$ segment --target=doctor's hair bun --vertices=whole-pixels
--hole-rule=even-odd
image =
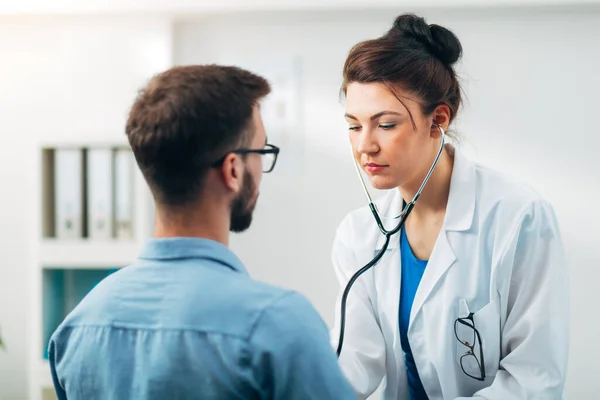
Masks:
[[[422,115],[431,115],[438,106],[447,105],[450,111],[450,122],[457,116],[462,100],[461,87],[453,65],[462,56],[462,47],[457,37],[449,30],[438,25],[428,25],[423,18],[410,14],[404,14],[396,18],[393,25],[380,37],[365,40],[354,45],[350,50],[344,64],[341,92],[346,97],[348,86],[353,83],[379,83],[385,85],[389,90],[407,110],[416,130],[416,125],[411,111],[402,100],[401,92],[415,96],[420,102]]]
[[[436,24],[428,25],[424,18],[411,14],[405,14],[397,17],[392,27],[387,35],[391,37],[396,37],[400,40],[414,40],[415,44],[420,44],[426,48],[431,54],[442,62],[445,66],[451,66],[459,60],[462,55],[462,46],[456,35],[446,28]]]

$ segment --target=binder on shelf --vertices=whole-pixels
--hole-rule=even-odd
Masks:
[[[113,231],[113,172],[112,153],[110,149],[89,149],[87,157],[87,204],[88,213],[87,217],[88,235],[90,239],[108,239],[112,237]]]
[[[55,153],[55,208],[56,234],[57,238],[64,239],[80,238],[83,237],[83,189],[82,185],[83,163],[83,154],[81,150],[77,149],[57,149]]]
[[[42,217],[42,238],[52,238],[56,237],[56,230],[55,183],[55,149],[51,148],[44,148],[42,151],[42,193],[41,191],[43,208]]]
[[[114,199],[115,221],[115,236],[120,239],[133,239],[133,156],[130,150],[126,149],[116,149],[114,153],[114,166],[115,186]]]

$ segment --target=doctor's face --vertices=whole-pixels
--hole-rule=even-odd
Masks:
[[[423,114],[417,99],[399,89],[395,89],[402,102],[382,83],[352,83],[347,86],[346,97],[346,112],[345,117],[349,127],[349,135],[355,158],[376,189],[389,189],[401,186],[419,185],[426,170],[430,167],[433,154],[438,150],[439,142],[432,133],[433,118]]]

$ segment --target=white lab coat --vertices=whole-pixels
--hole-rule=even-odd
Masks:
[[[464,399],[473,397],[498,400],[521,399],[562,399],[567,368],[569,331],[569,288],[566,261],[558,225],[552,207],[535,192],[469,160],[448,145],[447,150],[455,156],[446,216],[414,300],[410,320],[408,337],[421,380],[430,399]],[[356,281],[348,296],[345,338],[340,361],[343,370],[361,399],[365,399],[376,390],[383,378],[383,399],[408,399],[407,378],[399,334],[400,262],[399,234],[391,238],[389,248],[380,262]],[[372,259],[385,242],[369,209],[365,207],[349,214],[339,226],[332,253],[334,268],[341,286],[334,328],[331,333],[332,345],[337,348],[339,325],[339,303],[341,292],[352,274]],[[459,359],[468,349],[455,338],[454,327],[456,318],[468,316],[469,312],[474,312],[475,325],[482,337],[487,380],[481,382],[463,374]],[[398,215],[402,200],[398,190],[392,190],[377,204],[381,214],[390,219]],[[384,219],[384,224],[391,229],[397,222]],[[475,376],[479,370],[475,368],[470,373]],[[477,367],[467,362],[466,368]]]

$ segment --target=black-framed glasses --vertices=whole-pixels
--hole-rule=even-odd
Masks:
[[[222,164],[229,153],[233,153],[242,155],[247,154],[255,153],[261,155],[262,169],[264,173],[269,173],[274,169],[280,150],[280,148],[274,145],[267,143],[263,149],[240,149],[234,150],[229,152],[210,166],[212,167],[216,167]]]
[[[481,337],[478,330],[475,327],[475,323],[473,317],[474,313],[470,313],[467,318],[456,318],[454,326],[454,332],[457,339],[461,344],[465,346],[467,350],[464,355],[461,356],[460,361],[461,368],[466,375],[472,378],[480,381],[484,381],[486,377],[483,350]],[[465,368],[465,364],[473,365],[474,361],[477,365],[480,372],[478,376],[468,373]],[[461,329],[461,335],[459,335],[459,324],[468,327],[468,333],[465,333],[465,329]],[[476,353],[476,344],[478,344],[478,350]]]

